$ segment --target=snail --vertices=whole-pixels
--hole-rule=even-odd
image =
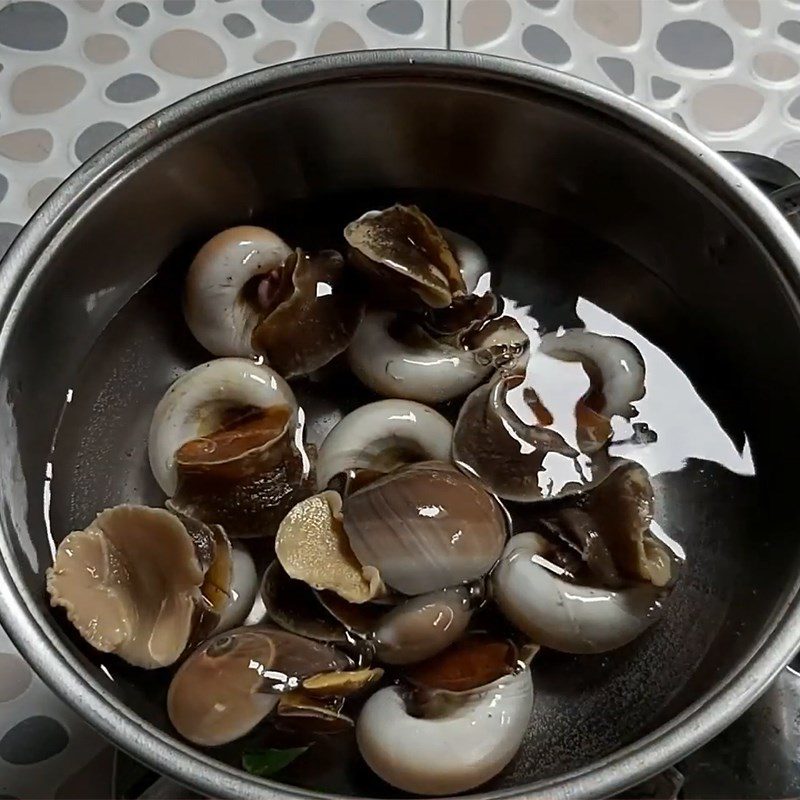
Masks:
[[[430,403],[442,402],[463,395],[485,380],[500,365],[523,356],[529,340],[514,319],[499,313],[497,300],[490,292],[480,295],[467,293],[467,279],[472,290],[476,288],[478,276],[486,271],[486,258],[474,242],[451,232],[442,231],[417,208],[398,205],[366,214],[345,228],[351,262],[380,284],[380,307],[367,312],[347,351],[350,368],[362,383],[381,395]],[[407,312],[397,315],[398,308]]]
[[[176,380],[161,399],[154,413],[149,434],[149,459],[154,476],[171,500],[174,508],[205,522],[223,524],[231,538],[273,536],[284,513],[300,498],[310,493],[311,464],[303,446],[297,402],[287,383],[272,369],[243,358],[224,358],[211,361],[194,368]]]
[[[357,282],[351,279],[342,256],[337,251],[327,250],[312,254],[299,249],[293,250],[272,231],[254,226],[239,226],[219,233],[203,246],[191,264],[186,280],[184,306],[185,319],[195,338],[215,356],[261,356],[285,378],[307,374],[320,368],[346,349],[361,319],[363,304]]]
[[[519,533],[510,539],[491,577],[492,598],[508,620],[541,645],[571,653],[597,653],[623,646],[637,637],[653,623],[676,577],[678,565],[676,555],[650,531],[653,514],[653,492],[645,470],[638,463],[621,461],[615,464],[606,480],[587,493],[582,506],[557,511],[542,520],[543,525],[576,550],[590,578],[588,582],[571,580],[567,570],[553,560],[557,548],[539,533],[531,532]]]
[[[229,602],[233,576],[230,544],[223,530],[191,521],[185,523],[177,516],[163,509],[132,505],[120,505],[101,512],[86,529],[70,533],[59,545],[53,565],[47,572],[47,588],[52,606],[64,606],[69,620],[88,643],[101,652],[113,653],[131,664],[149,669],[167,666],[175,662],[191,642],[204,639],[218,624]]]
[[[356,734],[359,750],[370,768],[385,781],[404,791],[425,795],[452,795],[474,788],[494,777],[517,753],[528,724],[533,704],[533,688],[530,671],[525,663],[515,661],[515,649],[480,637],[472,637],[424,665],[411,688],[401,685],[380,689],[368,699],[357,720]]]
[[[445,461],[449,460],[452,443],[453,427],[443,416],[428,406],[412,401],[391,399],[366,404],[347,415],[331,430],[320,447],[317,462],[317,484],[320,490],[325,489],[335,475],[353,470],[369,470],[386,474],[397,467],[417,461],[434,460]]]
[[[383,673],[380,669],[357,669],[349,657],[332,646],[307,639],[271,626],[254,626],[236,629],[213,637],[192,653],[177,671],[170,684],[167,703],[170,720],[180,734],[190,741],[203,746],[217,746],[241,738],[269,716],[275,714],[289,727],[330,731],[352,728],[352,722],[341,711],[343,698],[378,681]]]

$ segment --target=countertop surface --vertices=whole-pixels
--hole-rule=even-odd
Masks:
[[[37,207],[70,172],[122,131],[162,107],[194,91],[233,76],[276,63],[317,54],[369,48],[418,47],[465,49],[514,57],[577,74],[635,98],[720,149],[741,149],[773,155],[800,171],[800,2],[785,0],[449,0],[35,0],[0,0],[0,254]],[[0,798],[107,797],[112,794],[112,750],[41,684],[0,630]],[[800,793],[797,765],[798,678],[788,671],[736,729],[687,761],[687,796],[785,796]]]

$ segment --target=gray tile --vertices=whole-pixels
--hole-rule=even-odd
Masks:
[[[0,741],[0,758],[11,764],[20,765],[34,764],[48,759],[63,751],[69,742],[68,732],[56,719],[45,716],[33,716],[23,720],[7,731]]]
[[[420,29],[424,21],[424,11],[418,0],[384,0],[368,9],[367,14],[368,19],[376,25],[393,33],[404,35],[409,35]]]

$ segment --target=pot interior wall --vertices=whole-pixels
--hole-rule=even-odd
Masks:
[[[795,590],[800,541],[787,460],[790,449],[783,406],[799,395],[800,338],[794,305],[745,209],[726,206],[722,187],[682,152],[659,149],[630,124],[584,104],[537,90],[441,80],[362,80],[300,89],[242,104],[164,143],[129,169],[113,174],[54,239],[42,258],[48,263],[28,292],[0,361],[0,378],[7,401],[0,410],[5,449],[1,477],[6,536],[12,537],[27,588],[51,625],[109,691],[158,724],[167,725],[152,692],[161,682],[110,663],[115,681],[100,673],[95,660],[47,613],[43,587],[51,545],[106,505],[137,499],[160,501],[146,468],[144,438],[151,409],[178,369],[205,359],[181,325],[177,278],[198,242],[228,225],[253,220],[273,225],[291,241],[307,246],[336,245],[341,224],[373,203],[415,199],[440,222],[482,242],[501,271],[503,293],[531,306],[543,325],[573,313],[577,303],[600,308],[637,330],[681,366],[739,450],[752,451],[756,478],[697,457],[659,477],[660,522],[687,549],[688,567],[661,623],[632,646],[606,656],[575,658],[545,653],[533,670],[538,696],[531,730],[520,756],[497,785],[522,785],[587,765],[654,729],[699,698],[751,654]],[[355,772],[324,788],[372,794],[386,791]],[[159,277],[117,317],[118,311],[159,271]]]

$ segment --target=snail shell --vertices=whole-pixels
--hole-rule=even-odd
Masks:
[[[485,253],[475,241],[457,232],[440,227],[441,232],[448,244],[459,266],[466,292],[471,293],[475,291],[484,275],[490,272],[489,262]]]
[[[488,686],[450,696],[442,703],[438,703],[435,713],[427,714],[424,708],[411,714],[403,688],[395,686],[381,689],[368,699],[357,720],[356,734],[359,750],[370,768],[386,782],[404,791],[422,795],[452,795],[472,789],[484,783],[501,771],[517,752],[527,728],[533,704],[533,690],[530,671],[526,668],[517,674],[504,676]]]
[[[354,554],[362,565],[376,568],[385,583],[403,594],[418,595],[479,578],[489,571],[501,553],[506,537],[505,521],[500,507],[478,482],[447,464],[436,462],[424,462],[403,468],[375,481],[346,498],[343,507],[344,527]]]
[[[293,250],[272,231],[256,226],[238,226],[217,234],[202,247],[191,264],[187,275],[184,300],[184,315],[192,334],[208,351],[217,356],[256,356],[252,342],[252,336],[262,317],[262,313],[253,299],[256,290],[253,282],[280,271],[284,262]]]
[[[239,542],[234,542],[231,551],[232,576],[229,592],[229,601],[223,611],[218,624],[214,632],[219,633],[242,625],[252,609],[258,592],[259,582],[255,564],[249,551]]]
[[[426,405],[406,400],[382,400],[362,406],[347,415],[330,431],[319,450],[317,464],[317,485],[323,490],[334,475],[351,470],[365,469],[388,472],[401,465],[421,460],[436,460],[445,461],[449,460],[453,430],[452,425],[441,415]]]
[[[211,239],[199,252],[190,266],[186,280],[184,310],[186,321],[195,338],[215,356],[263,356],[284,377],[306,374],[321,367],[346,349],[361,318],[363,305],[359,288],[350,277],[342,256],[333,250],[310,254],[298,249],[293,251],[273,231],[253,226],[240,226],[224,231]]]
[[[518,534],[510,539],[500,561],[491,576],[492,597],[508,620],[542,646],[565,652],[581,654],[603,652],[623,646],[639,636],[656,618],[665,591],[651,584],[631,586],[623,589],[600,588],[575,584],[561,578],[556,567],[549,565],[546,558],[551,546],[541,535],[529,532]]]

